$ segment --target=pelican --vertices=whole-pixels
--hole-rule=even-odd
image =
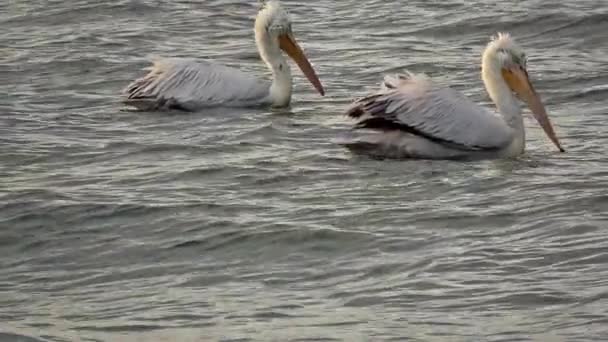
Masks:
[[[400,74],[386,77],[378,91],[355,101],[346,112],[347,116],[355,120],[354,132],[361,133],[340,143],[355,152],[365,153],[384,158],[445,159],[493,158],[508,158],[523,154],[525,147],[525,133],[520,99],[525,102],[544,131],[560,152],[565,152],[558,140],[539,96],[530,81],[526,67],[527,59],[521,48],[508,33],[499,33],[491,39],[482,55],[482,78],[488,93],[498,109],[496,113],[476,104],[460,93],[448,87],[438,85],[423,74]]]
[[[123,90],[124,102],[141,110],[153,110],[174,109],[192,111],[207,107],[245,107],[269,105],[275,107],[285,107],[290,104],[292,92],[292,78],[289,65],[283,55],[282,51],[292,58],[319,93],[324,96],[324,89],[312,66],[297,42],[292,31],[292,25],[287,12],[278,0],[263,1],[256,18],[254,27],[256,44],[260,55],[272,73],[272,81],[261,80],[238,70],[210,62],[176,58],[161,59],[154,61],[147,75],[134,81]]]

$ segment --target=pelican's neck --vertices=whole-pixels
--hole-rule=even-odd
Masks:
[[[273,106],[287,106],[290,102],[292,91],[292,79],[290,67],[279,46],[277,38],[272,38],[264,28],[259,29],[256,25],[255,35],[256,37],[256,42],[261,58],[265,62],[272,73],[272,83],[269,89],[270,100]]]
[[[502,116],[508,125],[523,136],[524,132],[523,127],[522,109],[518,100],[513,94],[511,90],[505,81],[502,75],[500,66],[492,60],[487,60],[484,55],[484,59],[482,65],[482,78],[489,95],[497,107],[498,111]]]

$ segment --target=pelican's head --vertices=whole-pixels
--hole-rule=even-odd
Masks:
[[[302,50],[298,44],[292,31],[292,24],[288,13],[282,6],[279,0],[269,0],[265,1],[260,1],[261,7],[255,22],[255,34],[262,58],[271,65],[276,58],[273,54],[278,53],[282,50],[291,58],[292,58],[318,92],[324,96],[324,89],[316,73]]]
[[[482,63],[484,78],[489,77],[497,77],[502,78],[510,90],[521,100],[527,103],[535,118],[539,123],[547,135],[560,151],[564,152],[556,136],[543,104],[542,103],[529,78],[527,70],[527,58],[523,50],[513,39],[509,34],[503,33],[498,33],[489,43],[483,54]]]

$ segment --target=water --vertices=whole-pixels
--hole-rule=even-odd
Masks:
[[[268,75],[254,48],[252,26],[256,3],[225,0],[185,1],[10,1],[0,4],[1,55],[0,110],[0,339],[8,341],[595,341],[608,339],[608,169],[606,120],[608,88],[608,4],[600,0],[563,3],[540,1],[505,2],[491,1],[285,1],[293,16],[295,33],[318,72],[329,94],[322,99],[295,69],[294,103],[289,110],[215,110],[197,114],[126,112],[116,96],[129,81],[140,75],[150,55],[210,58],[261,75]],[[490,105],[479,77],[480,54],[492,33],[509,30],[529,55],[529,71],[568,153],[558,154],[534,121],[527,118],[528,152],[518,160],[470,162],[380,161],[351,154],[330,141],[350,126],[342,114],[352,99],[377,87],[383,74],[411,69],[449,83],[484,105]]]

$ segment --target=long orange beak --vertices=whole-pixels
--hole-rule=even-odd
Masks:
[[[313,68],[300,47],[291,33],[279,35],[279,44],[280,48],[288,54],[295,62],[302,71],[309,81],[322,96],[324,96],[325,92],[323,87]]]
[[[502,74],[506,82],[512,90],[520,96],[528,105],[535,118],[549,138],[559,150],[561,152],[566,152],[561,146],[546,112],[544,106],[530,81],[526,70],[522,67],[518,65],[514,66],[508,67],[502,69]]]

